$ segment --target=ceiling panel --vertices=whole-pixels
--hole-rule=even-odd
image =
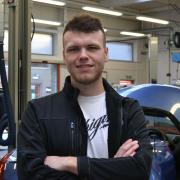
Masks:
[[[163,9],[168,9],[172,8],[170,4],[174,4],[178,7],[180,7],[180,0],[68,0],[64,2],[75,4],[82,5],[86,4],[87,5],[93,5],[106,8],[120,10],[128,10],[133,12],[142,13],[149,13],[154,11],[154,10],[158,11],[157,10],[161,11]]]

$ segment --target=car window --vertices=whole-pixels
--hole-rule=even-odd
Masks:
[[[180,133],[176,127],[170,119],[170,118],[166,116],[162,117],[161,117],[146,115],[147,125],[148,128],[154,128],[159,130],[166,134],[171,134],[180,135]]]

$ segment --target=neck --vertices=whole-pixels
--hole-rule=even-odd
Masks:
[[[103,85],[102,78],[101,78],[96,81],[89,84],[83,84],[76,82],[71,79],[71,81],[72,85],[80,90],[80,95],[83,96],[95,96],[100,94],[104,92],[104,87]]]

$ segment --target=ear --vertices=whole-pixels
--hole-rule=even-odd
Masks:
[[[105,62],[108,62],[109,59],[108,55],[108,51],[109,51],[107,47],[104,48],[105,54]]]

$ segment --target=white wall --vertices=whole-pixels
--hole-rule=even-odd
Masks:
[[[147,82],[147,73],[146,68],[147,70],[146,60],[146,56],[145,58],[139,53],[141,52],[139,47],[141,46],[141,41],[136,40],[134,41],[128,41],[133,43],[134,45],[134,63],[109,61],[106,65],[104,70],[106,74],[107,78],[107,79],[111,84],[118,83],[119,83],[119,80],[123,79],[127,79],[127,76],[130,76],[132,80],[134,80],[136,84],[144,83]],[[130,20],[121,19],[116,17],[99,15],[97,14],[92,14],[95,16],[101,19],[103,26],[103,27],[111,29],[120,29],[118,30],[130,29],[128,30],[138,29],[140,24],[134,21]],[[84,11],[80,11],[75,9],[66,9],[65,22],[66,22],[74,16],[79,14],[84,13]],[[107,39],[110,40],[120,40],[119,33],[119,31],[116,32],[110,31],[108,32],[107,33]],[[64,82],[63,80],[68,73],[65,69],[65,65],[62,66],[61,75],[61,86],[62,88]],[[62,49],[62,47],[59,48]],[[109,33],[112,32],[114,33]]]
[[[142,41],[136,40],[135,39],[134,46],[134,55],[135,61],[131,63],[125,62],[125,61],[120,62],[109,60],[105,65],[104,72],[105,70],[104,74],[107,78],[107,79],[110,83],[111,84],[115,84],[119,83],[119,80],[125,79],[129,79],[130,76],[131,78],[131,79],[135,81],[135,84],[140,84],[149,82],[148,81],[148,74],[147,59],[146,55],[141,54],[140,48],[139,47],[143,46],[143,45]],[[61,80],[60,78],[61,84],[61,89],[63,86],[65,77],[69,74],[68,73],[64,64],[62,64],[61,67],[61,76],[60,74]]]
[[[58,21],[62,22],[62,26],[57,28],[49,27],[41,25],[37,25],[35,29],[39,32],[44,31],[55,34],[55,42],[54,40],[55,54],[51,56],[32,55],[32,62],[39,62],[46,61],[52,63],[58,63],[62,64],[61,69],[61,87],[63,86],[64,80],[66,75],[68,74],[65,65],[63,64],[62,49],[62,35],[63,27],[67,22],[70,19],[74,16],[86,12],[75,8],[74,9],[66,7],[64,9],[63,7],[49,6],[41,4],[35,4],[33,7],[33,14],[34,18],[37,18],[47,20]],[[106,64],[105,69],[108,81],[112,84],[117,83],[122,79],[126,79],[130,77],[134,80],[136,84],[146,83],[149,81],[148,78],[149,69],[148,64],[148,56],[144,49],[144,40],[140,39],[138,40],[127,40],[127,42],[133,43],[134,47],[134,62],[132,63],[124,62],[120,62],[110,61]],[[136,21],[120,18],[122,17],[116,17],[104,15],[89,13],[101,19],[103,26],[109,30],[107,33],[107,40],[112,40],[121,41],[119,33],[120,30],[127,30],[131,31],[136,30],[141,28],[141,24],[140,21]],[[167,83],[167,77],[165,77],[167,66],[162,70],[163,65],[160,65],[165,61],[161,62],[163,57],[167,61],[167,54],[163,52],[159,54],[158,65],[158,82],[162,83]],[[174,68],[174,66],[171,67]]]
[[[33,14],[34,18],[38,18],[46,20],[58,21],[62,21],[62,26],[57,28],[49,27],[41,25],[36,25],[36,30],[41,32],[42,31],[52,33],[56,35],[54,43],[55,51],[55,55],[51,56],[32,55],[32,62],[41,62],[45,60],[50,63],[58,63],[63,64],[62,49],[62,35],[63,27],[69,19],[71,19],[73,16],[86,12],[75,8],[62,7],[52,6],[35,3],[33,6]],[[118,83],[120,79],[126,79],[128,75],[134,80],[136,84],[147,83],[149,80],[149,73],[148,56],[147,49],[143,46],[147,40],[139,40],[130,40],[126,42],[132,42],[134,45],[134,63],[109,61],[105,66],[105,70],[107,73],[107,78],[110,83]],[[137,30],[142,28],[155,28],[160,26],[149,23],[145,23],[141,24],[140,21],[136,21],[120,18],[122,17],[116,17],[104,15],[96,14],[92,14],[101,19],[102,23],[104,27],[111,30],[107,32],[107,40],[121,40],[119,33],[120,30]],[[176,78],[177,72],[176,74],[177,64],[173,63],[169,59],[169,51],[163,42],[169,39],[167,32],[162,31],[168,36],[158,36],[159,40],[157,78],[158,83],[169,83],[169,77],[167,77],[167,73],[169,73],[170,68],[171,77],[170,81],[172,81]],[[150,14],[154,17],[159,17],[171,20],[179,20],[176,12],[170,11],[169,13],[157,12]],[[63,80],[67,74],[68,74],[66,70],[65,65],[62,65],[61,76],[61,88],[64,82]],[[174,30],[180,31],[180,28],[174,24],[170,25],[174,27]],[[177,49],[171,49],[171,52],[175,50],[177,51]],[[158,32],[161,34],[161,31]],[[5,57],[7,58],[7,54]]]
[[[165,26],[162,25],[161,27],[162,29],[157,31],[154,31],[154,34],[157,34],[158,39],[159,43],[158,48],[158,57],[157,78],[157,82],[163,84],[172,84],[176,81],[177,77],[180,79],[180,66],[178,69],[178,75],[177,72],[177,63],[172,62],[171,55],[172,52],[177,51],[175,52],[180,52],[180,49],[175,48],[174,45],[170,46],[170,49],[167,43],[169,39],[171,42],[173,39],[173,33],[176,31],[180,32],[180,26],[175,23],[170,23],[169,25]],[[177,11],[171,9],[171,10],[165,12],[161,11],[159,12],[155,12],[151,14],[148,14],[154,17],[157,17],[171,21],[179,21],[180,14],[176,12]],[[154,29],[159,28],[159,25],[157,25],[149,23],[143,23],[143,27],[146,28],[150,28]],[[169,73],[172,75],[170,77],[166,75]],[[171,28],[168,30],[167,26]],[[163,26],[164,27],[164,31],[163,28]]]
[[[173,63],[170,55],[169,57],[169,52],[170,54],[175,51],[180,53],[180,49],[179,51],[175,50],[167,50],[165,51],[159,51],[158,62],[158,83],[167,84],[174,84],[174,82],[178,79],[176,78],[180,79],[180,66],[178,66],[178,64],[174,62]],[[170,77],[166,75],[168,74],[166,73],[170,73],[171,75]]]

